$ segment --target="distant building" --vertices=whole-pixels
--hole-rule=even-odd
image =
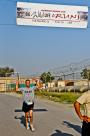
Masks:
[[[40,79],[38,78],[34,78],[20,77],[18,82],[18,78],[16,77],[0,77],[0,91],[5,91],[14,90],[18,91],[18,87],[25,87],[25,80],[27,79],[31,80],[30,81],[32,87],[35,83],[37,86],[37,88],[42,88],[43,85]]]
[[[88,82],[87,78],[85,81],[85,79],[83,80],[76,80],[74,83],[75,86],[87,86],[88,84],[89,83],[90,83],[90,82]]]
[[[48,82],[47,86],[48,84],[48,88],[53,87],[55,87],[56,83],[56,81],[54,81],[50,82],[52,83]]]
[[[51,84],[49,81],[48,86],[48,88],[53,87],[59,87],[72,86],[74,85],[74,81],[70,80],[60,80],[56,81],[52,81]]]

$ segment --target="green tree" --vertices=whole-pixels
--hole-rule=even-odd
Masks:
[[[51,74],[50,72],[45,72],[41,74],[40,79],[41,79],[43,83],[52,82],[50,81],[54,80],[54,78]]]
[[[12,75],[13,72],[14,74],[14,69],[13,68],[5,67],[1,68],[3,67],[0,67],[0,77],[4,77],[8,76],[8,77]]]
[[[86,69],[83,69],[81,73],[81,77],[84,79],[86,79],[90,80],[90,69],[84,68]]]

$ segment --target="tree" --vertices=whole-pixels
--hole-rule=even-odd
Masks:
[[[90,69],[84,68],[86,69],[83,69],[81,73],[81,77],[84,79],[86,79],[90,80]]]
[[[43,83],[52,82],[50,81],[54,80],[54,78],[51,74],[50,72],[45,73],[47,72],[45,72],[41,74],[40,79],[41,79]]]
[[[1,68],[0,66],[0,77],[4,77],[8,76],[8,77],[12,75],[14,73],[14,69],[12,68],[7,67]]]

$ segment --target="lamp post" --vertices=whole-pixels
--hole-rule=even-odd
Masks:
[[[8,75],[11,75],[9,74],[13,75],[14,72],[9,73],[11,72],[9,72],[5,74],[6,78],[6,85],[5,92],[7,92],[7,85]]]
[[[63,71],[61,72],[63,75],[64,80],[63,78],[64,82],[67,82],[65,80],[65,75]],[[66,91],[66,83],[65,84],[65,93]]]
[[[74,71],[71,65],[70,68],[71,73],[72,71],[73,82],[74,83],[75,82]],[[74,89],[74,94],[75,92],[75,87],[73,83],[73,85]]]
[[[88,91],[89,89],[89,83],[90,75],[89,71],[87,71],[88,83]]]
[[[45,90],[46,88],[46,81],[47,75],[45,75]]]

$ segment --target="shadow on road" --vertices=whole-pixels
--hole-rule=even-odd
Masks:
[[[37,112],[45,112],[49,110],[45,109],[35,109],[32,111]]]
[[[74,129],[76,131],[80,133],[81,133],[81,126],[76,125],[66,121],[63,121],[63,124],[69,127]]]
[[[32,111],[37,112],[45,112],[49,110],[45,109],[35,109]],[[23,112],[22,109],[15,109],[14,112]]]
[[[74,136],[71,134],[64,133],[58,130],[55,130],[56,132],[50,136]]]
[[[22,109],[15,109],[14,112],[22,112]]]
[[[24,127],[25,125],[25,117],[23,116],[19,117],[15,116],[15,119],[20,120],[20,122]]]
[[[20,120],[20,122],[24,127],[25,125],[25,117],[23,116],[19,117],[15,116],[14,119]],[[49,110],[46,109],[34,109],[34,112],[45,112]],[[15,109],[14,112],[23,112],[22,109]]]

